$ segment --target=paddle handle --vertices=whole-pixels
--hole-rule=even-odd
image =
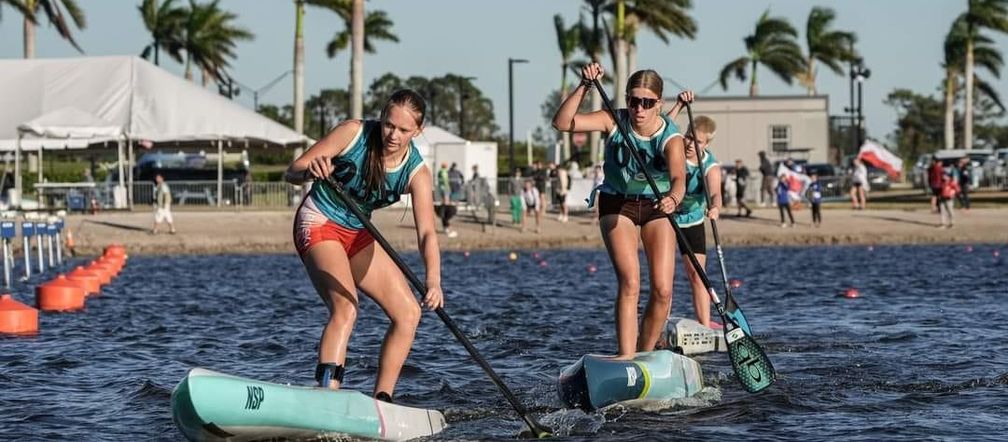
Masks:
[[[540,438],[548,436],[550,432],[538,423],[528,412],[524,405],[519,401],[458,326],[442,307],[437,307],[434,311],[482,369],[491,379],[516,411],[535,434]],[[350,196],[346,194],[341,184],[330,177],[326,177],[326,183],[333,188],[339,200],[358,218],[378,244],[382,247],[406,278],[415,291],[422,297],[427,293],[426,285],[415,275],[368,217],[361,211],[356,202]]]

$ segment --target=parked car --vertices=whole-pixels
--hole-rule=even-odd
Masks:
[[[928,153],[919,156],[912,168],[909,175],[910,181],[913,188],[916,188],[928,190],[928,170],[931,164],[932,154]]]
[[[1008,152],[1008,148],[1000,148],[994,150],[993,154],[983,165],[984,175],[987,179],[987,184],[999,187],[1003,187],[1008,179]]]
[[[885,170],[866,164],[868,173],[869,189],[872,190],[888,190],[891,186],[891,181],[888,174]]]
[[[965,156],[970,158],[970,162],[973,173],[971,187],[975,188],[987,183],[987,176],[984,169],[985,162],[991,160],[995,152],[991,149],[975,149],[971,150],[951,149],[944,149],[934,152],[934,157],[939,158],[947,172],[951,172],[951,168],[957,163],[959,159]]]
[[[826,163],[810,163],[805,166],[805,173],[809,175],[816,174],[822,186],[823,198],[842,196],[844,192],[844,177],[836,172],[839,172],[834,165]]]

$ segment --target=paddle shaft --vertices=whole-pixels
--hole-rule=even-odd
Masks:
[[[717,223],[715,219],[711,218],[710,222],[718,259],[726,296],[726,300],[731,300],[733,297],[728,279],[723,253],[718,232]],[[689,121],[688,132],[696,141],[696,136],[693,115],[691,105],[687,102],[685,105]],[[705,175],[699,180],[701,189],[705,196],[709,208],[712,206],[712,200],[706,186]],[[702,175],[702,169],[703,165],[698,148],[697,158],[700,165]],[[724,195],[722,193],[721,197],[723,202]]]
[[[466,349],[470,355],[491,379],[508,401],[537,437],[544,437],[550,433],[535,420],[483,357],[451,317],[446,313],[441,306],[433,310],[457,339]],[[331,186],[342,203],[358,218],[378,244],[382,247],[407,279],[415,291],[419,293],[421,297],[428,293],[425,285],[411,270],[370,220],[360,209],[355,201],[345,193],[341,184],[328,177],[325,182]]]
[[[624,141],[621,145],[628,152],[642,172],[656,198],[660,198],[662,194],[653,178],[645,169],[645,164],[636,149],[629,145],[630,135],[620,122],[617,113],[598,79],[593,79],[593,83],[599,92],[604,106],[611,115]],[[703,267],[699,262],[688,244],[682,231],[675,221],[674,214],[665,214],[674,230],[678,246],[685,254],[714,302],[716,308],[724,321],[728,322],[725,310],[714,290]]]

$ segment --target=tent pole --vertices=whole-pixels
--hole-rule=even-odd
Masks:
[[[19,129],[15,153],[15,179],[16,207],[20,208],[22,199],[22,188],[21,165],[22,139],[23,135]]]
[[[127,191],[127,200],[128,208],[132,211],[134,203],[134,193],[133,186],[134,188],[133,174],[135,158],[132,138],[127,138],[127,146],[128,150],[127,163],[127,173],[128,171],[127,180],[128,184]]]
[[[217,141],[218,149],[217,176],[217,197],[216,199],[217,207],[221,207],[222,203],[223,177],[223,143],[222,139]]]

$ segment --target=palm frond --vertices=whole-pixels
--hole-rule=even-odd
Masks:
[[[719,75],[719,80],[721,85],[724,90],[727,90],[727,83],[729,78],[733,75],[740,81],[746,81],[746,69],[751,60],[747,57],[740,57],[730,62],[723,67]]]

